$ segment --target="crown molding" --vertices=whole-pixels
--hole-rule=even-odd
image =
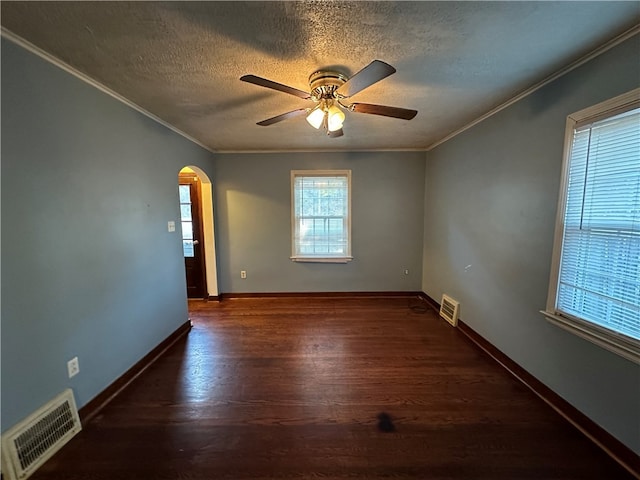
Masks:
[[[0,36],[32,53],[70,74],[80,80],[88,84],[149,118],[204,149],[212,153],[219,153],[172,125],[104,85],[73,67],[50,54],[39,47],[12,32],[4,27],[0,28]]]
[[[431,144],[425,148],[427,152],[435,148],[505,109],[516,103],[552,82],[563,76],[627,40],[632,37],[640,33],[640,24],[638,24],[619,35],[587,54],[552,74],[484,114],[460,128],[456,130],[439,140]]]

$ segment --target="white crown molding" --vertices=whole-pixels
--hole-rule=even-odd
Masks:
[[[219,153],[182,131],[136,104],[92,78],[81,72],[45,51],[28,41],[10,31],[4,27],[0,28],[0,36],[14,43],[54,65],[75,77],[99,90],[165,127],[180,135],[191,142],[212,153]]]
[[[631,28],[619,35],[582,57],[549,76],[508,100],[467,124],[426,147],[425,150],[429,151],[453,138],[494,115],[514,104],[545,86],[618,45],[632,37],[640,33],[640,24]]]
[[[265,149],[245,150],[216,150],[216,154],[261,154],[304,153],[367,153],[390,152],[426,152],[426,148],[386,148],[364,149],[355,149],[335,148],[331,149],[324,148],[320,149],[275,149],[269,150]]]
[[[393,149],[363,149],[355,150],[333,149],[323,149],[265,150],[214,150],[182,131],[119,94],[19,36],[4,27],[0,27],[0,35],[81,80],[180,135],[195,144],[212,153],[222,154],[239,153],[245,153],[320,152],[339,152],[402,151],[418,151],[427,152],[433,149],[514,104],[543,87],[632,37],[640,33],[640,25],[636,25],[589,53],[530,87],[460,128],[424,148]]]

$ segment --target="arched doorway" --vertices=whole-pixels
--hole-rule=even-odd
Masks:
[[[215,244],[212,184],[206,173],[196,166],[185,166],[179,173],[180,204],[183,244],[183,252],[185,259],[185,268],[187,280],[187,292],[189,298],[218,298],[217,270]]]

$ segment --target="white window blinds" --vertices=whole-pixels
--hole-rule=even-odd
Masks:
[[[350,203],[349,199],[350,171],[332,171],[318,172],[292,171],[293,246],[292,259],[296,260],[329,261],[337,259],[349,260],[351,255],[350,242]]]
[[[564,218],[564,226],[556,302],[556,311],[585,320],[628,337],[640,339],[640,109],[635,109],[575,128],[569,162],[567,193]]]

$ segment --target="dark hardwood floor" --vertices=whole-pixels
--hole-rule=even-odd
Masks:
[[[416,298],[391,297],[387,298],[289,298],[233,299],[216,302],[191,301],[190,305],[193,330],[103,410],[72,441],[33,476],[33,480],[164,479],[407,479],[622,479],[633,478],[579,432]]]

